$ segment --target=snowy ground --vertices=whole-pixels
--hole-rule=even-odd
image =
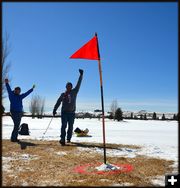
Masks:
[[[117,122],[112,120],[105,120],[106,132],[106,142],[109,143],[136,145],[142,146],[142,149],[132,149],[124,148],[120,151],[113,150],[107,149],[107,156],[114,156],[135,157],[138,155],[146,155],[146,156],[163,158],[168,160],[172,160],[176,163],[174,163],[175,172],[177,173],[178,159],[178,121],[158,121],[150,120],[146,121],[142,120],[126,120],[121,122]],[[76,135],[73,135],[72,142],[95,142],[102,143],[102,122],[97,119],[75,119],[74,129],[78,127],[83,130],[87,128],[89,129],[89,134],[93,137],[76,137]],[[43,138],[44,133],[51,119],[50,118],[38,119],[34,119],[27,117],[23,117],[21,123],[28,123],[30,131],[30,136],[19,136],[19,139],[35,139],[39,140]],[[60,118],[54,118],[51,124],[44,137],[45,140],[59,140],[61,122]],[[12,131],[13,125],[12,119],[9,117],[3,117],[3,121],[2,134],[3,139],[9,139]],[[164,177],[159,177],[153,181],[157,184],[163,185],[164,181]],[[96,147],[96,152],[102,152],[102,150]],[[86,150],[90,148],[78,148],[81,150]]]

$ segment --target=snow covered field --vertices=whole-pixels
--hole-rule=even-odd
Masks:
[[[129,145],[138,145],[142,147],[139,149],[132,149],[125,147],[120,150],[107,149],[107,156],[120,156],[132,158],[136,157],[138,155],[143,155],[157,158],[161,158],[174,161],[174,173],[177,173],[178,163],[178,121],[160,121],[150,120],[146,121],[142,120],[125,120],[121,122],[105,119],[106,139],[106,143],[111,143]],[[41,140],[42,138],[45,140],[59,140],[61,122],[61,118],[54,118],[51,123],[49,128],[44,136],[47,127],[51,119],[52,118],[34,119],[27,117],[23,117],[21,123],[28,123],[30,131],[30,136],[19,136],[19,139],[30,139]],[[102,124],[101,120],[95,119],[75,119],[74,129],[78,127],[83,130],[87,128],[89,129],[89,134],[92,137],[77,137],[74,133],[72,138],[72,142],[87,142],[102,143]],[[2,129],[2,139],[9,139],[13,128],[13,123],[11,117],[7,116],[2,119],[3,126]],[[98,152],[103,153],[102,149],[98,148],[88,148],[78,147],[79,151]],[[152,182],[156,185],[164,185],[164,176],[162,177],[157,177]]]
[[[120,122],[115,121],[107,119],[105,120],[106,140],[107,143],[126,144],[131,144],[143,146],[143,150],[138,150],[133,152],[129,152],[125,150],[119,154],[122,155],[126,155],[129,157],[133,157],[136,153],[141,154],[168,159],[172,160],[177,161],[178,153],[178,121],[160,121],[150,120],[146,121],[142,120],[127,120]],[[49,118],[38,119],[34,119],[27,117],[23,117],[21,123],[28,123],[30,131],[30,136],[19,136],[19,138],[28,139],[36,139],[38,140],[43,138],[44,135],[44,140],[59,140],[61,122],[60,118],[54,118],[51,123],[50,126],[45,135],[44,133],[51,119]],[[101,120],[93,119],[75,119],[74,129],[78,127],[83,130],[87,128],[89,129],[89,134],[93,137],[78,137],[74,134],[72,138],[72,142],[97,142],[102,143],[102,124]],[[13,125],[12,119],[8,116],[3,117],[3,122],[2,135],[3,139],[9,139],[12,131]]]

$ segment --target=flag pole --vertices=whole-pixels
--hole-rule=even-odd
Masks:
[[[105,127],[104,112],[104,104],[103,91],[102,76],[102,72],[101,63],[99,59],[98,61],[99,71],[100,77],[100,81],[101,87],[100,85],[101,89],[101,96],[102,110],[102,118],[103,132],[103,140],[104,154],[104,162],[106,165],[106,148],[105,133]]]
[[[103,92],[103,88],[102,73],[102,69],[101,65],[100,56],[98,42],[98,37],[97,40],[97,44],[99,56],[98,65],[99,69],[100,81],[101,97],[102,111],[102,117],[103,133],[103,140],[104,156],[104,164],[106,164],[106,147],[105,132],[105,126],[104,111],[104,101]],[[95,33],[96,38],[97,37],[97,33]]]

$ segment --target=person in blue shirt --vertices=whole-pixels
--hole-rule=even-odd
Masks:
[[[20,94],[21,92],[21,88],[19,87],[14,87],[16,88],[12,91],[10,86],[9,84],[9,80],[7,79],[5,79],[5,82],[8,93],[9,98],[10,102],[10,111],[12,119],[14,123],[14,128],[11,135],[11,141],[14,142],[18,142],[19,140],[17,139],[18,135],[18,132],[22,116],[23,112],[23,102],[22,102],[24,98],[28,96],[33,90],[35,87],[35,85],[29,90],[26,92],[22,94]]]

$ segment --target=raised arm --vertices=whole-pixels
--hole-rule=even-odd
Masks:
[[[7,90],[9,95],[12,95],[13,92],[9,84],[9,80],[7,79],[5,79],[5,82]]]
[[[22,98],[24,98],[28,96],[33,90],[33,88],[32,88],[26,92],[22,94],[21,95]]]
[[[74,89],[77,93],[79,91],[82,80],[83,74],[84,71],[81,69],[79,69],[79,71],[80,75],[77,83]]]
[[[33,87],[29,90],[26,92],[22,94],[21,95],[22,99],[26,97],[34,90],[35,86],[34,84]]]

